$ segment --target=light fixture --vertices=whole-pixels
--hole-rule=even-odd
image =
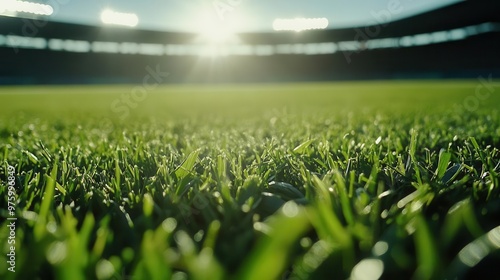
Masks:
[[[105,9],[101,14],[101,21],[106,24],[117,25],[132,27],[136,27],[139,22],[138,16],[137,15],[133,13],[129,13],[117,12],[109,9]]]
[[[298,32],[306,30],[323,29],[327,28],[329,23],[327,18],[295,18],[293,19],[278,19],[274,20],[273,25],[273,29],[276,31],[294,31]]]
[[[0,6],[0,14],[9,15],[15,15],[18,13],[27,13],[37,15],[48,16],[52,15],[54,11],[53,7],[49,5],[25,1],[9,0],[3,0]]]

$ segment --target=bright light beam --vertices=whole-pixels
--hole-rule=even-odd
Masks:
[[[48,16],[52,15],[54,11],[52,6],[44,4],[29,2],[25,1],[9,0],[3,0],[0,6],[0,14],[19,13],[28,13],[38,15]]]
[[[101,14],[101,21],[106,24],[118,25],[132,27],[136,27],[139,22],[138,16],[136,14],[132,13],[128,13],[116,12],[109,9],[105,9]]]

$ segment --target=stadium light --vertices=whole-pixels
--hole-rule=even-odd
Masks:
[[[11,0],[3,0],[0,6],[0,14],[11,15],[11,14],[15,15],[18,13],[27,13],[37,15],[48,16],[52,15],[54,11],[53,7],[49,5],[25,1]]]
[[[293,19],[278,19],[274,20],[273,25],[273,29],[276,31],[294,31],[298,32],[306,30],[323,29],[327,28],[329,23],[327,18],[295,18]]]
[[[137,15],[133,13],[127,13],[117,12],[109,9],[105,9],[101,14],[101,21],[106,24],[119,25],[131,27],[134,27],[138,25],[139,20]]]

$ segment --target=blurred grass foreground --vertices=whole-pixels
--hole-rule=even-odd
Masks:
[[[0,158],[2,163],[0,195],[0,279],[414,279],[482,279],[495,277],[500,259],[500,114],[500,85],[485,78],[476,81],[420,82],[360,82],[356,83],[211,86],[167,86],[136,93],[133,86],[33,87],[3,87],[0,94]]]

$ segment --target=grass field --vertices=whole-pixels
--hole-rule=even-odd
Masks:
[[[0,87],[0,222],[0,279],[8,279],[398,279],[435,279],[490,278],[496,275],[500,256],[500,83],[491,83],[486,86],[479,81],[379,82],[229,86],[170,86],[146,90],[139,97],[134,86],[32,87]]]

